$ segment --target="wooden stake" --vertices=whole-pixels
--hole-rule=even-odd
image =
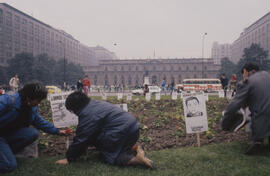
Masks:
[[[68,149],[69,145],[69,136],[66,136],[66,149]]]
[[[196,133],[197,137],[197,142],[199,148],[200,146],[200,133]]]

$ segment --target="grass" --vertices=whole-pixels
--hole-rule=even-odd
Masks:
[[[66,166],[55,165],[54,163],[57,159],[61,159],[63,157],[51,157],[43,156],[37,159],[18,159],[19,168],[15,171],[9,174],[5,174],[8,176],[89,176],[93,175],[98,176],[148,176],[152,175],[157,176],[179,176],[183,175],[188,176],[243,176],[241,175],[250,176],[270,176],[270,153],[267,153],[263,156],[247,156],[243,154],[247,147],[247,143],[222,143],[224,144],[219,144],[204,146],[200,148],[188,147],[177,149],[172,149],[157,151],[147,152],[148,156],[154,161],[159,168],[156,170],[152,170],[141,167],[125,167],[121,168],[116,166],[109,165],[102,162],[98,159],[98,154],[89,155],[88,160],[82,158],[75,163],[70,164]]]

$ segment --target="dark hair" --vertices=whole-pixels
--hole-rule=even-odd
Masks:
[[[76,113],[80,111],[82,109],[89,103],[90,99],[89,97],[88,97],[83,93],[79,91],[74,91],[76,92],[71,93],[67,98],[65,102],[65,105],[68,110],[73,112]]]
[[[42,100],[46,98],[47,98],[47,93],[48,93],[47,89],[40,83],[36,82],[34,83],[29,83],[24,85],[22,89],[21,88],[18,92],[23,102],[27,98],[31,100]]]
[[[257,64],[252,62],[249,62],[247,63],[242,67],[241,72],[243,74],[245,68],[248,72],[249,72],[253,70],[258,71],[260,70],[258,65]]]
[[[185,102],[186,106],[187,106],[188,101],[195,100],[199,103],[199,101],[197,97],[191,97],[187,98]]]

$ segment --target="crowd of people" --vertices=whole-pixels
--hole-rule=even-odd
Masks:
[[[87,76],[83,79],[78,79],[77,86],[78,90],[70,94],[67,98],[65,102],[66,109],[78,116],[78,123],[73,141],[69,146],[64,159],[56,161],[56,164],[64,165],[75,162],[87,150],[88,146],[93,146],[100,152],[107,163],[120,166],[135,165],[143,165],[153,169],[156,167],[153,161],[146,157],[145,153],[142,147],[136,144],[139,138],[140,132],[139,124],[134,116],[117,106],[107,102],[94,100],[88,97],[88,91],[91,84]],[[0,173],[10,172],[17,168],[17,162],[14,155],[33,142],[38,138],[38,129],[53,135],[65,135],[66,131],[55,128],[53,124],[43,119],[38,113],[37,106],[41,101],[47,97],[47,90],[41,83],[32,83],[26,84],[19,90],[19,75],[15,75],[10,81],[10,86],[14,92],[13,94],[5,94],[0,96]],[[249,108],[251,115],[251,137],[252,143],[245,154],[250,155],[258,153],[264,145],[264,139],[270,137],[270,93],[268,89],[270,86],[270,74],[265,71],[260,71],[259,67],[253,63],[246,63],[241,70],[242,74],[242,80],[238,81],[234,73],[229,81],[224,73],[221,77],[221,82],[225,95],[228,88],[234,92],[233,98],[225,110],[221,123],[222,130],[231,130],[237,114],[241,108]],[[190,105],[191,112],[188,117],[200,116],[200,112],[193,112],[191,105],[200,103],[196,98],[188,99],[185,103]],[[146,94],[149,90],[147,85],[144,86],[144,94]],[[165,79],[161,84],[162,90],[164,90]]]

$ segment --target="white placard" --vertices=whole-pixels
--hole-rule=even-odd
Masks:
[[[124,110],[124,111],[128,112],[128,108],[127,104],[115,104],[118,106]]]
[[[197,92],[195,93],[184,93],[183,96],[183,101],[184,113],[185,117],[186,129],[187,133],[197,133],[205,131],[209,130],[208,129],[207,114],[206,109],[205,98],[203,94],[203,92]]]
[[[146,99],[146,101],[150,101],[151,97],[151,93],[146,93],[145,97]]]
[[[132,94],[128,93],[130,94],[126,94],[128,95],[126,97],[128,101],[132,100]]]
[[[155,96],[155,98],[156,100],[160,100],[160,93],[156,93]]]
[[[103,100],[107,100],[107,94],[103,92],[102,94],[102,98]]]
[[[62,93],[56,94],[51,94],[50,97],[50,103],[51,105],[53,122],[55,127],[60,128],[72,126],[78,124],[78,117],[74,114],[68,111],[65,106],[65,102],[66,98],[71,92],[66,92]]]
[[[123,93],[118,93],[117,96],[118,101],[119,100],[123,98]]]
[[[144,77],[144,86],[145,84],[149,85],[150,84],[149,77]]]
[[[221,90],[219,92],[219,98],[224,98],[224,92],[225,91]]]
[[[177,92],[173,92],[172,95],[172,100],[177,100]]]
[[[208,93],[204,93],[205,101],[208,101],[209,100],[209,96]]]

